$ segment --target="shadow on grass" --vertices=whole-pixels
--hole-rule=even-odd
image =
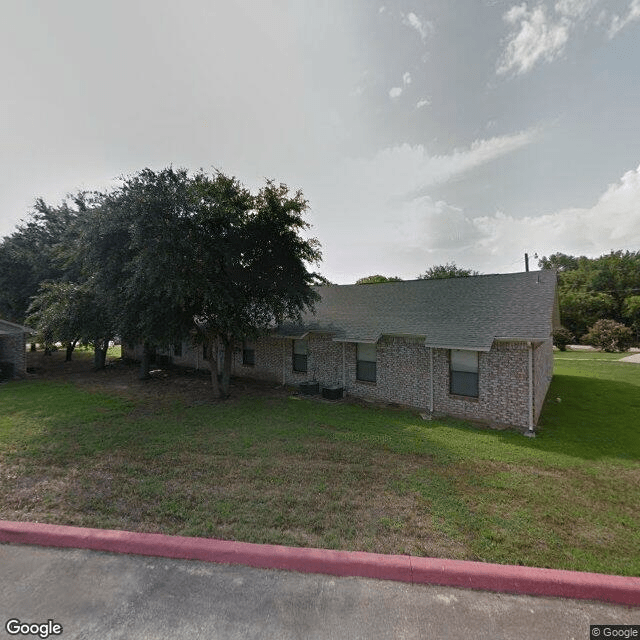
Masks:
[[[530,458],[532,462],[542,457],[547,463],[562,464],[562,457],[594,461],[605,459],[613,459],[623,461],[640,461],[640,390],[637,385],[624,382],[568,375],[554,375],[536,431],[536,439],[529,439],[514,431],[480,430],[463,421],[444,419],[442,424],[460,434],[458,446],[452,445],[453,450],[463,450],[463,457],[474,456],[478,458],[500,460],[506,462],[520,462]]]
[[[640,461],[640,387],[626,382],[567,375],[555,375],[549,390],[539,425],[540,436],[534,444],[549,451],[564,452],[587,459],[610,457]]]

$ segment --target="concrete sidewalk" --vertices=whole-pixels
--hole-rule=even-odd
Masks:
[[[79,549],[0,544],[0,611],[2,615],[0,637],[10,637],[4,626],[11,617],[23,622],[42,623],[50,619],[63,627],[61,638],[94,640],[137,639],[250,639],[254,638],[303,639],[467,639],[589,639],[589,624],[640,624],[640,609],[586,601],[504,594],[370,579],[307,574],[194,561],[119,554]]]

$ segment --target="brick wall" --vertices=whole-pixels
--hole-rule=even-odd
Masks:
[[[292,385],[313,380],[325,385],[343,385],[348,395],[365,399],[396,403],[424,410],[430,409],[430,349],[424,346],[424,338],[382,336],[377,345],[377,378],[375,383],[356,380],[356,343],[334,342],[329,334],[309,334],[308,339],[308,365],[306,374],[293,371],[293,343],[292,339],[267,336],[255,341],[255,365],[243,365],[241,344],[234,349],[232,374]],[[527,343],[509,342],[495,342],[490,352],[479,352],[479,393],[477,398],[450,395],[450,353],[448,349],[433,349],[434,386],[434,413],[482,421],[497,425],[528,427],[529,379],[529,348]],[[553,368],[553,357],[550,341],[534,350],[534,423],[538,418]],[[202,358],[202,348],[184,342],[182,356],[172,356],[173,364],[208,369],[210,364]],[[123,354],[139,359],[142,348],[130,350],[123,347]]]
[[[504,425],[522,427],[528,427],[528,402],[529,396],[528,373],[528,348],[526,343],[509,343],[495,342],[489,352],[480,352],[478,365],[479,373],[478,382],[479,390],[477,398],[450,395],[450,358],[448,349],[434,349],[435,412],[458,417],[486,421],[496,425]]]
[[[553,374],[553,342],[551,337],[547,341],[534,348],[533,355],[534,379],[534,423],[537,423],[539,417],[543,406],[544,400],[550,384]]]
[[[0,337],[0,362],[6,362],[13,363],[15,375],[18,375],[26,372],[26,346],[27,334],[21,333],[11,333]]]
[[[322,385],[344,384],[347,395],[367,399],[396,403],[425,410],[430,406],[430,384],[429,351],[421,338],[382,337],[377,346],[377,378],[375,383],[356,380],[356,343],[334,343],[329,335],[310,334],[309,339],[308,374],[294,372],[292,366],[292,340],[268,337],[256,342],[256,366],[243,366],[241,352],[235,355],[234,370],[235,374],[283,382],[283,361],[285,384],[296,384],[308,380],[316,380]],[[529,414],[528,347],[527,343],[504,343],[496,342],[490,351],[479,353],[479,398],[469,398],[450,394],[449,349],[434,349],[433,357],[434,375],[434,413],[479,420],[499,425],[527,428]],[[537,375],[534,380],[547,380],[550,360],[548,350],[543,347],[533,360]],[[549,381],[535,388],[543,400]],[[342,369],[344,347],[344,375]],[[539,414],[538,410],[534,415],[536,421]]]

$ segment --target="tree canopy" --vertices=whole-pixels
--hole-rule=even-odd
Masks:
[[[2,239],[0,243],[0,315],[11,322],[24,323],[32,296],[37,295],[42,281],[67,281],[73,278],[73,268],[69,262],[69,248],[73,246],[77,237],[77,222],[87,208],[87,194],[81,192],[56,207],[50,206],[41,199],[37,199],[27,222],[20,225],[14,233]]]
[[[296,319],[318,299],[312,285],[329,282],[309,267],[320,262],[321,255],[318,240],[302,236],[309,226],[303,219],[308,205],[301,192],[291,193],[286,185],[269,181],[254,195],[235,178],[220,173],[194,172],[170,167],[160,171],[146,169],[120,180],[118,187],[103,193],[81,194],[55,209],[38,200],[30,221],[0,243],[0,265],[6,265],[0,284],[10,283],[11,273],[19,284],[0,289],[0,310],[11,319],[20,323],[30,311],[29,321],[40,329],[44,342],[64,341],[69,357],[77,341],[94,344],[97,366],[103,366],[108,341],[115,336],[144,345],[142,375],[148,374],[150,352],[157,347],[167,347],[189,337],[203,343],[209,355],[215,393],[227,396],[234,343],[245,338],[253,338],[285,318]],[[220,377],[217,347],[224,348]]]
[[[559,253],[539,259],[539,267],[544,268],[554,268],[558,270],[558,289],[561,318],[564,326],[578,338],[583,338],[594,324],[600,320],[608,319],[633,328],[636,333],[636,341],[640,335],[640,318],[638,314],[640,290],[640,252],[620,251],[613,251],[597,258],[577,257]]]
[[[469,269],[458,267],[454,262],[430,267],[426,272],[418,276],[418,279],[441,279],[459,277],[465,277],[479,275],[479,272]]]
[[[378,275],[372,275],[358,279],[355,284],[361,285],[364,284],[374,284],[381,283],[398,281],[402,281],[402,279],[398,277],[394,276],[387,276],[376,274]]]

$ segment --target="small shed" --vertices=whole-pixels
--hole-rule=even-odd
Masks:
[[[26,327],[0,319],[0,379],[14,378],[26,373],[26,343],[33,331]]]

